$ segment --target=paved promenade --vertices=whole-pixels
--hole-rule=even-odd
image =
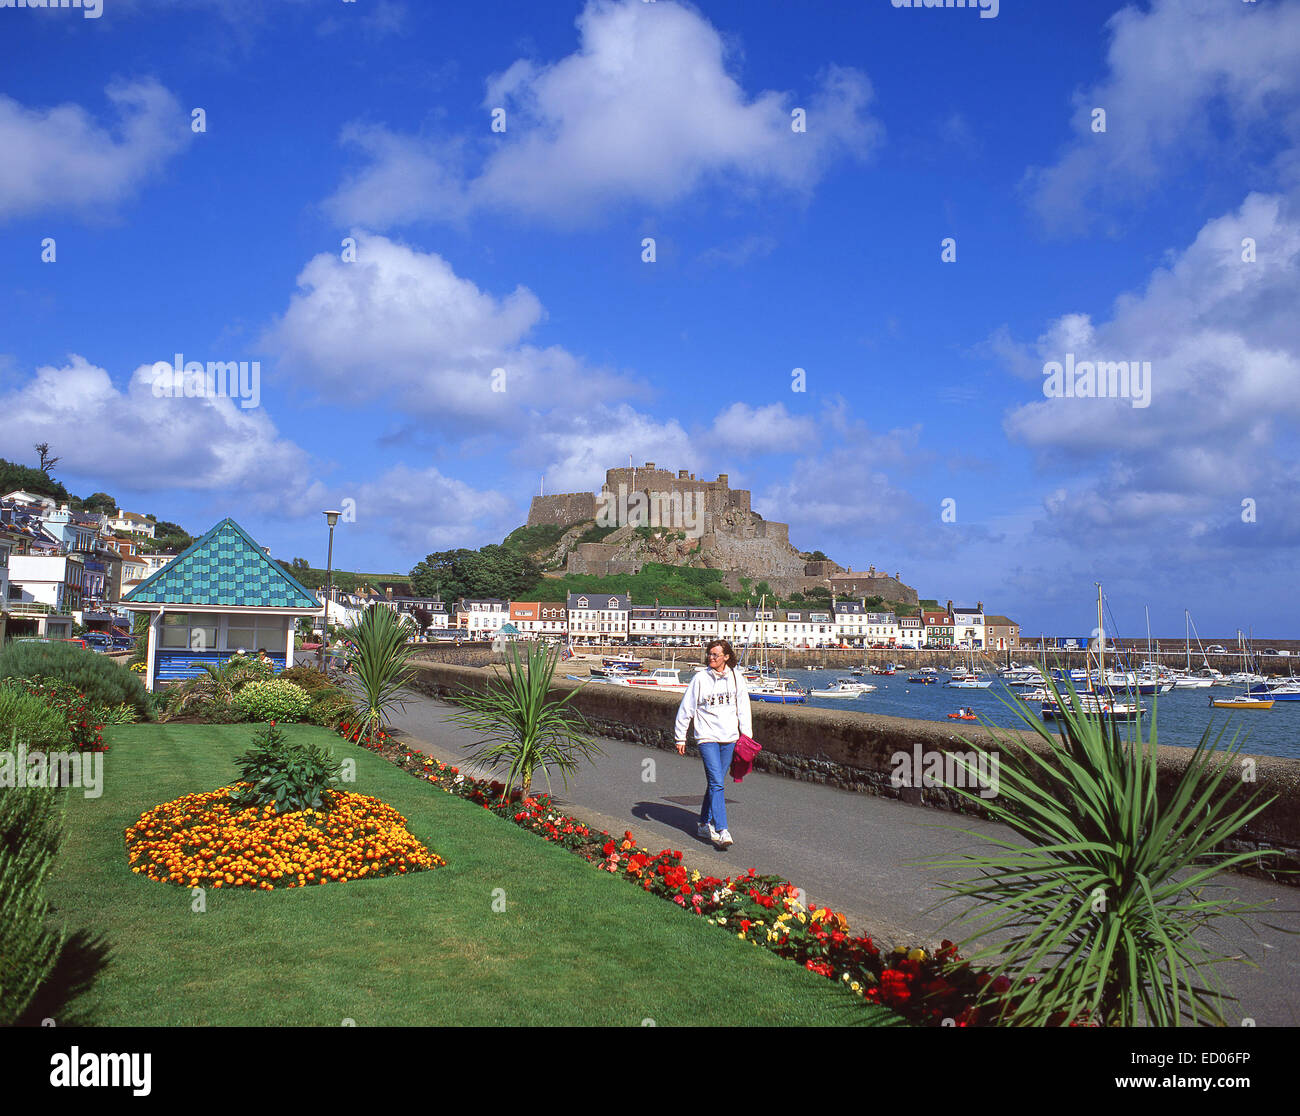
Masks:
[[[1007,838],[1008,830],[989,822],[760,773],[726,784],[728,819],[736,844],[724,854],[694,836],[705,775],[700,759],[601,738],[604,756],[581,768],[565,790],[557,778],[554,789],[561,807],[616,835],[629,828],[640,843],[654,851],[669,847],[681,850],[687,864],[718,875],[739,874],[749,869],[781,875],[808,890],[809,898],[846,914],[854,933],[868,933],[886,945],[935,945],[943,937],[959,940],[965,933],[948,921],[958,913],[952,906],[933,909],[943,897],[935,881],[963,877],[961,869],[938,872],[916,866],[922,858],[980,850],[981,843],[956,828]],[[1252,1018],[1258,1026],[1300,1026],[1300,937],[1259,926],[1258,938],[1239,923],[1226,926],[1224,952],[1241,951],[1260,964],[1260,971],[1239,964],[1224,968],[1224,984],[1241,1001],[1229,1018]],[[466,769],[464,748],[476,738],[448,721],[449,704],[413,694],[404,712],[395,716],[396,735],[411,747]],[[1272,924],[1300,932],[1300,890],[1243,876],[1226,875],[1225,884],[1246,901],[1276,900],[1277,913],[1264,916]]]

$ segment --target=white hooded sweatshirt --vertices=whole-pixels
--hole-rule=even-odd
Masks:
[[[730,667],[720,676],[711,667],[696,673],[683,697],[676,716],[675,738],[678,743],[686,743],[688,726],[694,717],[697,741],[713,741],[733,744],[740,735],[752,736],[750,697],[745,679]]]

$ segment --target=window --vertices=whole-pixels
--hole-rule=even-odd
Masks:
[[[162,617],[161,647],[169,649],[203,651],[217,649],[217,616],[206,617],[201,614],[169,613]]]
[[[282,618],[266,616],[231,616],[226,634],[225,649],[236,650],[241,647],[251,653],[261,649],[280,652],[285,651],[285,624]]]

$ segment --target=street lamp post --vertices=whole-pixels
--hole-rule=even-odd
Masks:
[[[334,527],[337,523],[341,513],[335,510],[330,510],[323,513],[327,519],[329,527],[329,540],[327,556],[327,581],[322,624],[322,635],[319,655],[320,669],[323,673],[325,669],[325,648],[328,636],[328,608],[332,591],[332,548]]]

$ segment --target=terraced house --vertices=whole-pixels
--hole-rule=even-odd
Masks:
[[[575,643],[624,642],[628,639],[631,602],[628,594],[569,593],[566,603],[570,640]]]

